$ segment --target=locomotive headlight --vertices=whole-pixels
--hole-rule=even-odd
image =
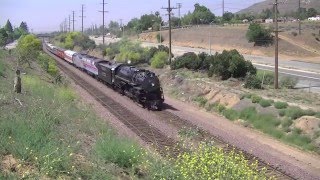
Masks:
[[[151,83],[152,87],[154,87],[156,85],[153,83]]]

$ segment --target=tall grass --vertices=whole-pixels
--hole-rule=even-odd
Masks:
[[[129,140],[124,138],[115,137],[114,135],[109,134],[105,134],[96,142],[95,149],[96,154],[106,162],[111,162],[121,167],[127,168],[131,168],[132,166],[137,164],[141,158],[142,151],[136,144]]]

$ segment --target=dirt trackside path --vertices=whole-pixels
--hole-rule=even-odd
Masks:
[[[213,134],[221,137],[226,141],[233,145],[253,154],[269,163],[274,165],[294,175],[299,179],[308,179],[311,177],[303,175],[304,172],[309,172],[307,173],[316,179],[320,179],[320,156],[315,154],[307,153],[284,144],[261,133],[254,130],[239,126],[229,121],[222,117],[205,112],[185,103],[166,96],[166,103],[175,108],[175,109],[169,111],[192,122],[202,128]]]

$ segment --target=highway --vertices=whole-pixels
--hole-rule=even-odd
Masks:
[[[288,60],[282,60],[279,57],[279,72],[280,76],[290,76],[298,78],[299,81],[296,88],[300,89],[304,89],[308,91],[320,93],[320,64],[301,62],[303,61],[298,59]],[[270,57],[259,56],[253,55],[243,55],[245,59],[250,60],[257,69],[269,71],[274,71],[274,58]],[[199,53],[203,52],[210,53],[208,49],[195,48],[178,46],[172,46],[172,51],[175,56],[179,56],[187,52],[192,52]],[[157,46],[160,44],[155,43],[143,42],[141,46],[148,47]],[[211,51],[212,54],[216,53],[216,51]]]

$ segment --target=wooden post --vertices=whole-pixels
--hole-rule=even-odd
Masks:
[[[14,80],[14,92],[19,93],[21,93],[21,83],[20,70],[16,70],[16,76]]]

